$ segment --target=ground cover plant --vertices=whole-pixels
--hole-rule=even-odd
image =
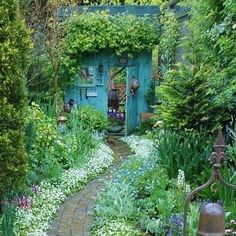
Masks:
[[[96,218],[94,223],[95,227],[93,228],[92,235],[99,235],[106,233],[105,235],[122,235],[122,230],[117,225],[117,231],[113,232],[107,228],[111,221],[113,226],[116,229],[116,222],[122,221],[126,225],[131,225],[138,230],[135,235],[152,233],[154,235],[182,235],[183,211],[183,206],[185,198],[190,191],[198,185],[191,177],[187,182],[184,171],[179,168],[175,176],[169,177],[168,170],[176,171],[176,165],[168,169],[165,165],[161,165],[159,157],[156,153],[159,147],[155,147],[154,141],[135,136],[132,136],[125,139],[131,146],[132,150],[137,151],[136,155],[126,160],[122,165],[120,170],[117,170],[113,180],[107,183],[107,189],[98,195],[95,211]],[[234,230],[235,209],[233,192],[228,193],[220,186],[218,192],[207,191],[197,196],[194,202],[190,206],[188,219],[188,231],[189,235],[197,235],[197,231],[199,214],[199,207],[202,201],[211,201],[215,202],[220,200],[223,202],[226,213],[226,226],[228,231]],[[232,183],[235,183],[235,173],[232,169],[228,171],[228,177],[225,169],[224,173],[225,177]],[[194,162],[188,164],[193,167],[196,166]],[[179,147],[181,153],[183,147]],[[175,151],[175,145],[172,150]]]
[[[33,185],[31,195],[25,196],[21,196],[19,200],[19,205],[16,209],[16,218],[14,226],[14,232],[18,235],[22,236],[31,235],[43,235],[50,226],[50,221],[54,216],[60,205],[68,196],[77,191],[81,189],[90,179],[95,177],[111,164],[112,160],[112,153],[110,149],[104,144],[100,143],[98,147],[94,149],[88,162],[82,167],[77,169],[75,168],[71,168],[62,172],[62,175],[60,183],[56,184],[51,183],[47,181],[43,181],[36,186]]]
[[[157,159],[154,153],[154,144],[149,140],[133,136],[127,139],[128,143],[132,143],[131,147],[133,150],[137,150],[136,156],[129,159],[123,164],[121,169],[117,171],[117,173],[112,181],[107,184],[107,190],[99,195],[95,209],[96,215],[95,227],[93,233],[95,235],[99,235],[100,231],[102,233],[107,222],[113,221],[121,219],[128,224],[136,225],[140,232],[150,232],[157,235],[163,235],[171,231],[179,233],[181,229],[181,213],[184,196],[190,191],[190,187],[185,183],[183,171],[179,172],[178,181],[173,179],[169,179],[165,169],[158,165]],[[139,149],[141,142],[143,147]],[[148,145],[145,147],[144,142]],[[111,233],[106,235],[113,235]]]

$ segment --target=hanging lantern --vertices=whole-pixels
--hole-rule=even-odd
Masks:
[[[224,219],[225,217],[225,213],[223,208],[220,204],[216,203],[203,203],[200,209],[200,215],[198,231],[199,234],[205,236],[221,236],[225,234],[225,229],[224,225],[225,221]]]

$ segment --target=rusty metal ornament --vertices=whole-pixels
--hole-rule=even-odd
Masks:
[[[223,208],[220,204],[216,203],[203,203],[201,206],[200,211],[200,215],[198,231],[199,234],[205,236],[221,236],[225,234],[225,229],[224,225],[225,221],[225,213]]]
[[[227,160],[226,156],[224,152],[224,146],[225,148],[224,141],[222,133],[222,129],[219,129],[218,133],[214,146],[214,150],[211,155],[210,160],[210,162],[212,162],[214,167],[216,168],[220,168],[222,163],[223,162]]]
[[[218,134],[214,145],[214,150],[211,155],[210,160],[211,163],[213,163],[213,172],[211,176],[208,181],[204,184],[198,187],[191,192],[189,194],[186,198],[185,201],[184,206],[184,210],[183,231],[183,236],[187,236],[187,214],[190,202],[192,200],[196,193],[208,187],[213,183],[216,181],[221,181],[223,184],[236,190],[236,186],[225,181],[223,177],[220,172],[220,169],[223,162],[227,160],[224,150],[225,144],[224,146],[224,141],[222,133],[222,129],[221,128],[218,130]],[[219,234],[216,233],[212,234],[202,234],[205,235],[214,236],[223,235],[220,230]]]

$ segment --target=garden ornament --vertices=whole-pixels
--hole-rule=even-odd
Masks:
[[[130,92],[132,96],[134,96],[137,89],[139,88],[140,84],[138,80],[133,76],[132,77],[130,85]]]
[[[220,204],[216,203],[202,203],[200,210],[200,217],[199,222],[198,233],[201,235],[208,235],[210,234],[216,236],[220,235],[218,236],[224,235],[225,231],[224,223],[225,213],[223,208]]]
[[[226,156],[224,152],[224,147],[225,147],[223,138],[222,134],[222,130],[220,127],[214,146],[214,150],[211,155],[210,160],[214,167],[212,175],[206,183],[199,187],[198,187],[191,192],[189,194],[186,198],[184,205],[184,213],[183,232],[183,236],[187,236],[187,214],[190,202],[193,198],[195,194],[209,186],[217,181],[223,182],[223,184],[236,190],[236,186],[226,182],[220,172],[220,169],[223,162],[226,161]],[[217,203],[208,204],[202,205],[200,215],[200,219],[198,233],[201,235],[205,235],[220,236],[225,234],[224,225],[224,211],[222,207]]]

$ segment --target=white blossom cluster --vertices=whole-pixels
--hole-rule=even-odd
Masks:
[[[78,190],[82,188],[88,180],[102,172],[106,168],[112,163],[113,159],[113,152],[109,147],[102,143],[100,143],[97,148],[93,152],[91,157],[89,161],[83,168],[79,169],[70,169],[65,171],[62,175],[62,179],[61,183],[57,185],[53,185],[49,183],[43,182],[40,185],[40,191],[34,193],[31,200],[32,204],[30,208],[22,208],[18,207],[16,212],[15,233],[16,236],[34,236],[38,235],[43,236],[47,234],[45,233],[49,228],[52,220],[56,213],[59,208],[60,204],[65,200],[67,196]]]
[[[135,155],[139,157],[146,158],[153,154],[155,151],[155,146],[153,141],[147,138],[139,136],[133,135],[131,135],[129,136],[121,139],[124,141],[129,145],[131,149],[135,154]]]
[[[179,190],[183,190],[186,194],[189,194],[191,191],[190,185],[186,184],[185,180],[185,176],[184,171],[183,171],[179,169],[178,172],[177,183],[177,187]]]
[[[63,192],[68,195],[69,194],[73,192],[74,192],[75,189],[80,189],[87,181],[87,179],[88,175],[86,170],[82,169],[69,169],[64,172],[62,176],[62,181],[60,185],[60,188],[63,189]]]

